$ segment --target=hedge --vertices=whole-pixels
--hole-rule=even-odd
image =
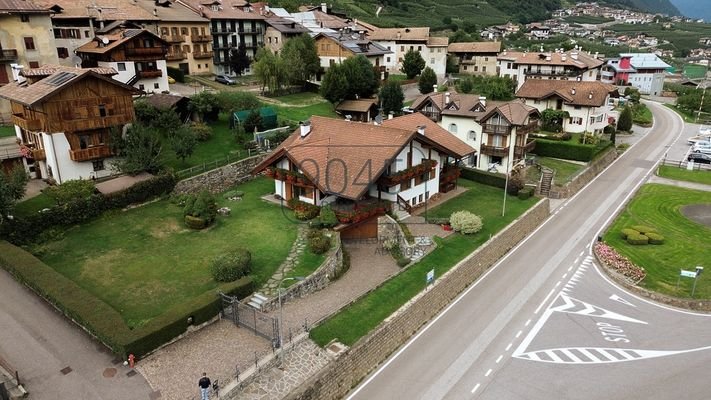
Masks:
[[[575,143],[541,139],[536,139],[536,145],[533,153],[541,156],[587,162],[592,160],[598,154],[612,145],[611,141],[605,140],[601,140],[599,144],[594,146]]]
[[[506,185],[506,174],[494,173],[491,172],[470,168],[465,167],[461,169],[461,177],[466,179],[486,185],[500,188],[504,189]]]
[[[0,225],[0,237],[18,245],[30,243],[37,239],[44,230],[57,226],[69,226],[95,218],[107,210],[126,207],[131,204],[144,202],[152,198],[166,194],[172,191],[176,183],[176,177],[171,174],[160,174],[150,179],[139,182],[124,190],[106,195],[96,194],[88,198],[71,201],[66,204],[53,207],[47,211],[11,220],[7,220]]]
[[[628,235],[626,240],[628,244],[635,245],[645,245],[649,243],[649,239],[647,236],[637,233],[633,233],[635,234],[630,234]]]
[[[79,324],[116,353],[124,358],[129,352],[139,357],[146,354],[185,332],[188,326],[187,319],[193,316],[193,324],[200,324],[209,320],[220,312],[221,300],[216,291],[207,292],[189,301],[179,304],[140,327],[133,330],[129,329],[121,315],[113,308],[95,296],[26,251],[5,241],[0,241],[0,266],[13,275],[15,279],[27,286],[56,307],[65,315]],[[252,293],[253,285],[251,278],[247,277],[231,283],[222,285],[219,289],[228,294],[243,298]]]

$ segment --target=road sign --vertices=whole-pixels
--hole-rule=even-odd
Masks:
[[[682,270],[681,269],[680,276],[685,277],[696,278],[696,274],[698,274],[694,271],[690,271]]]
[[[429,271],[426,276],[426,280],[427,284],[432,284],[434,280],[434,269],[433,269]]]

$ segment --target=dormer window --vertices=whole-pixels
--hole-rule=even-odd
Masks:
[[[218,5],[215,4],[211,6],[212,11],[219,11],[219,5]]]

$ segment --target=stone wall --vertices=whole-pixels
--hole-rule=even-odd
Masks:
[[[478,278],[512,248],[540,225],[549,215],[549,199],[543,199],[530,210],[459,263],[451,270],[445,274],[427,291],[423,292],[413,301],[404,306],[367,336],[360,339],[356,344],[312,378],[304,383],[285,398],[291,400],[332,399],[341,398],[387,357],[409,339],[412,335],[452,301],[457,295]]]
[[[175,194],[195,193],[206,190],[212,193],[219,193],[229,189],[234,186],[254,178],[251,174],[252,169],[267,157],[267,154],[262,154],[238,161],[219,168],[214,169],[193,177],[182,180],[177,183],[174,190]]]
[[[573,180],[562,187],[552,186],[548,197],[556,199],[563,198],[567,198],[572,196],[580,190],[591,181],[603,170],[613,162],[618,156],[616,149],[613,147],[604,152],[603,154],[589,164],[583,172],[577,175]]]
[[[410,256],[417,250],[415,244],[409,244],[402,229],[398,222],[388,215],[385,215],[378,218],[378,242],[381,244],[388,240],[396,240],[398,243],[403,255]]]
[[[282,294],[281,299],[285,303],[294,298],[300,298],[324,288],[336,277],[340,276],[343,265],[343,250],[339,232],[329,232],[332,236],[332,246],[325,260],[317,270],[302,281],[299,281],[287,288]],[[275,297],[262,304],[262,310],[268,312],[278,308],[279,297]]]

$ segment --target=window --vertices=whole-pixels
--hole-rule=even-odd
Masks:
[[[456,134],[457,132],[457,125],[453,123],[451,124],[450,124],[448,129],[450,133],[452,133]]]
[[[474,67],[474,71],[477,72],[478,70],[478,66],[475,65]]]
[[[386,62],[390,63],[391,62],[391,58],[390,57],[386,57]]]
[[[401,46],[400,49],[401,52],[404,52],[405,50],[404,46]]]
[[[507,63],[507,68],[510,69],[512,68],[512,63],[508,62],[510,63]]]
[[[84,32],[84,36],[85,38],[89,38],[90,32],[89,30],[85,30]]]
[[[419,53],[422,49],[422,46],[418,46],[417,50],[418,50]]]
[[[435,58],[431,58],[430,62],[431,64],[435,64]]]
[[[25,49],[28,50],[35,50],[35,46],[34,39],[31,37],[24,37],[24,41]]]
[[[541,102],[537,99],[535,99],[534,102],[534,104],[538,104]]]
[[[28,14],[22,14],[20,15],[21,19],[21,22],[29,22],[30,19]]]
[[[486,62],[490,61],[489,60],[489,57],[485,57],[484,60]]]
[[[117,64],[117,70],[120,71],[126,71],[126,64],[122,62],[118,63]]]
[[[181,35],[187,35],[188,33],[188,29],[184,27],[182,28],[181,29]]]
[[[570,124],[578,125],[582,125],[583,121],[584,120],[580,117],[571,117],[569,121],[570,121]]]
[[[159,83],[154,83],[154,89],[160,89],[160,87]]]
[[[29,62],[30,68],[39,68],[40,65],[38,61],[31,61]]]
[[[68,57],[69,56],[68,49],[63,47],[58,47],[57,50],[58,57],[63,59]]]
[[[424,200],[423,197],[425,195],[421,194],[419,196],[419,202],[422,202]]]
[[[99,112],[99,114],[101,117],[105,117],[107,114],[107,112],[105,104],[99,104],[98,108]]]
[[[94,171],[100,171],[105,169],[103,160],[94,160],[93,162],[92,160],[93,170]]]
[[[574,109],[579,110],[581,109],[581,106],[580,105],[576,105],[575,107],[574,105]]]
[[[303,197],[311,199],[313,198],[313,189],[305,187],[297,186],[293,186],[294,190],[294,193],[295,197]]]
[[[144,90],[145,88],[144,84],[139,84],[139,88],[140,90]]]
[[[411,205],[413,206],[417,204],[417,197],[413,197],[411,200]]]
[[[79,138],[80,149],[84,149],[88,148],[89,143],[89,139],[90,139],[88,135],[80,135]]]
[[[198,69],[201,69],[202,65],[201,64],[197,64]]]
[[[474,130],[470,130],[468,133],[467,138],[468,136],[468,140],[472,141],[476,141],[476,132]]]
[[[442,51],[442,48],[438,48],[437,51],[439,53],[443,52]]]
[[[268,43],[271,44],[272,42],[272,37],[268,37]]]
[[[482,72],[486,72],[486,68],[488,67],[484,66],[482,68]]]
[[[275,44],[278,44],[279,43],[279,39],[280,38],[276,37],[273,39],[275,40]]]

